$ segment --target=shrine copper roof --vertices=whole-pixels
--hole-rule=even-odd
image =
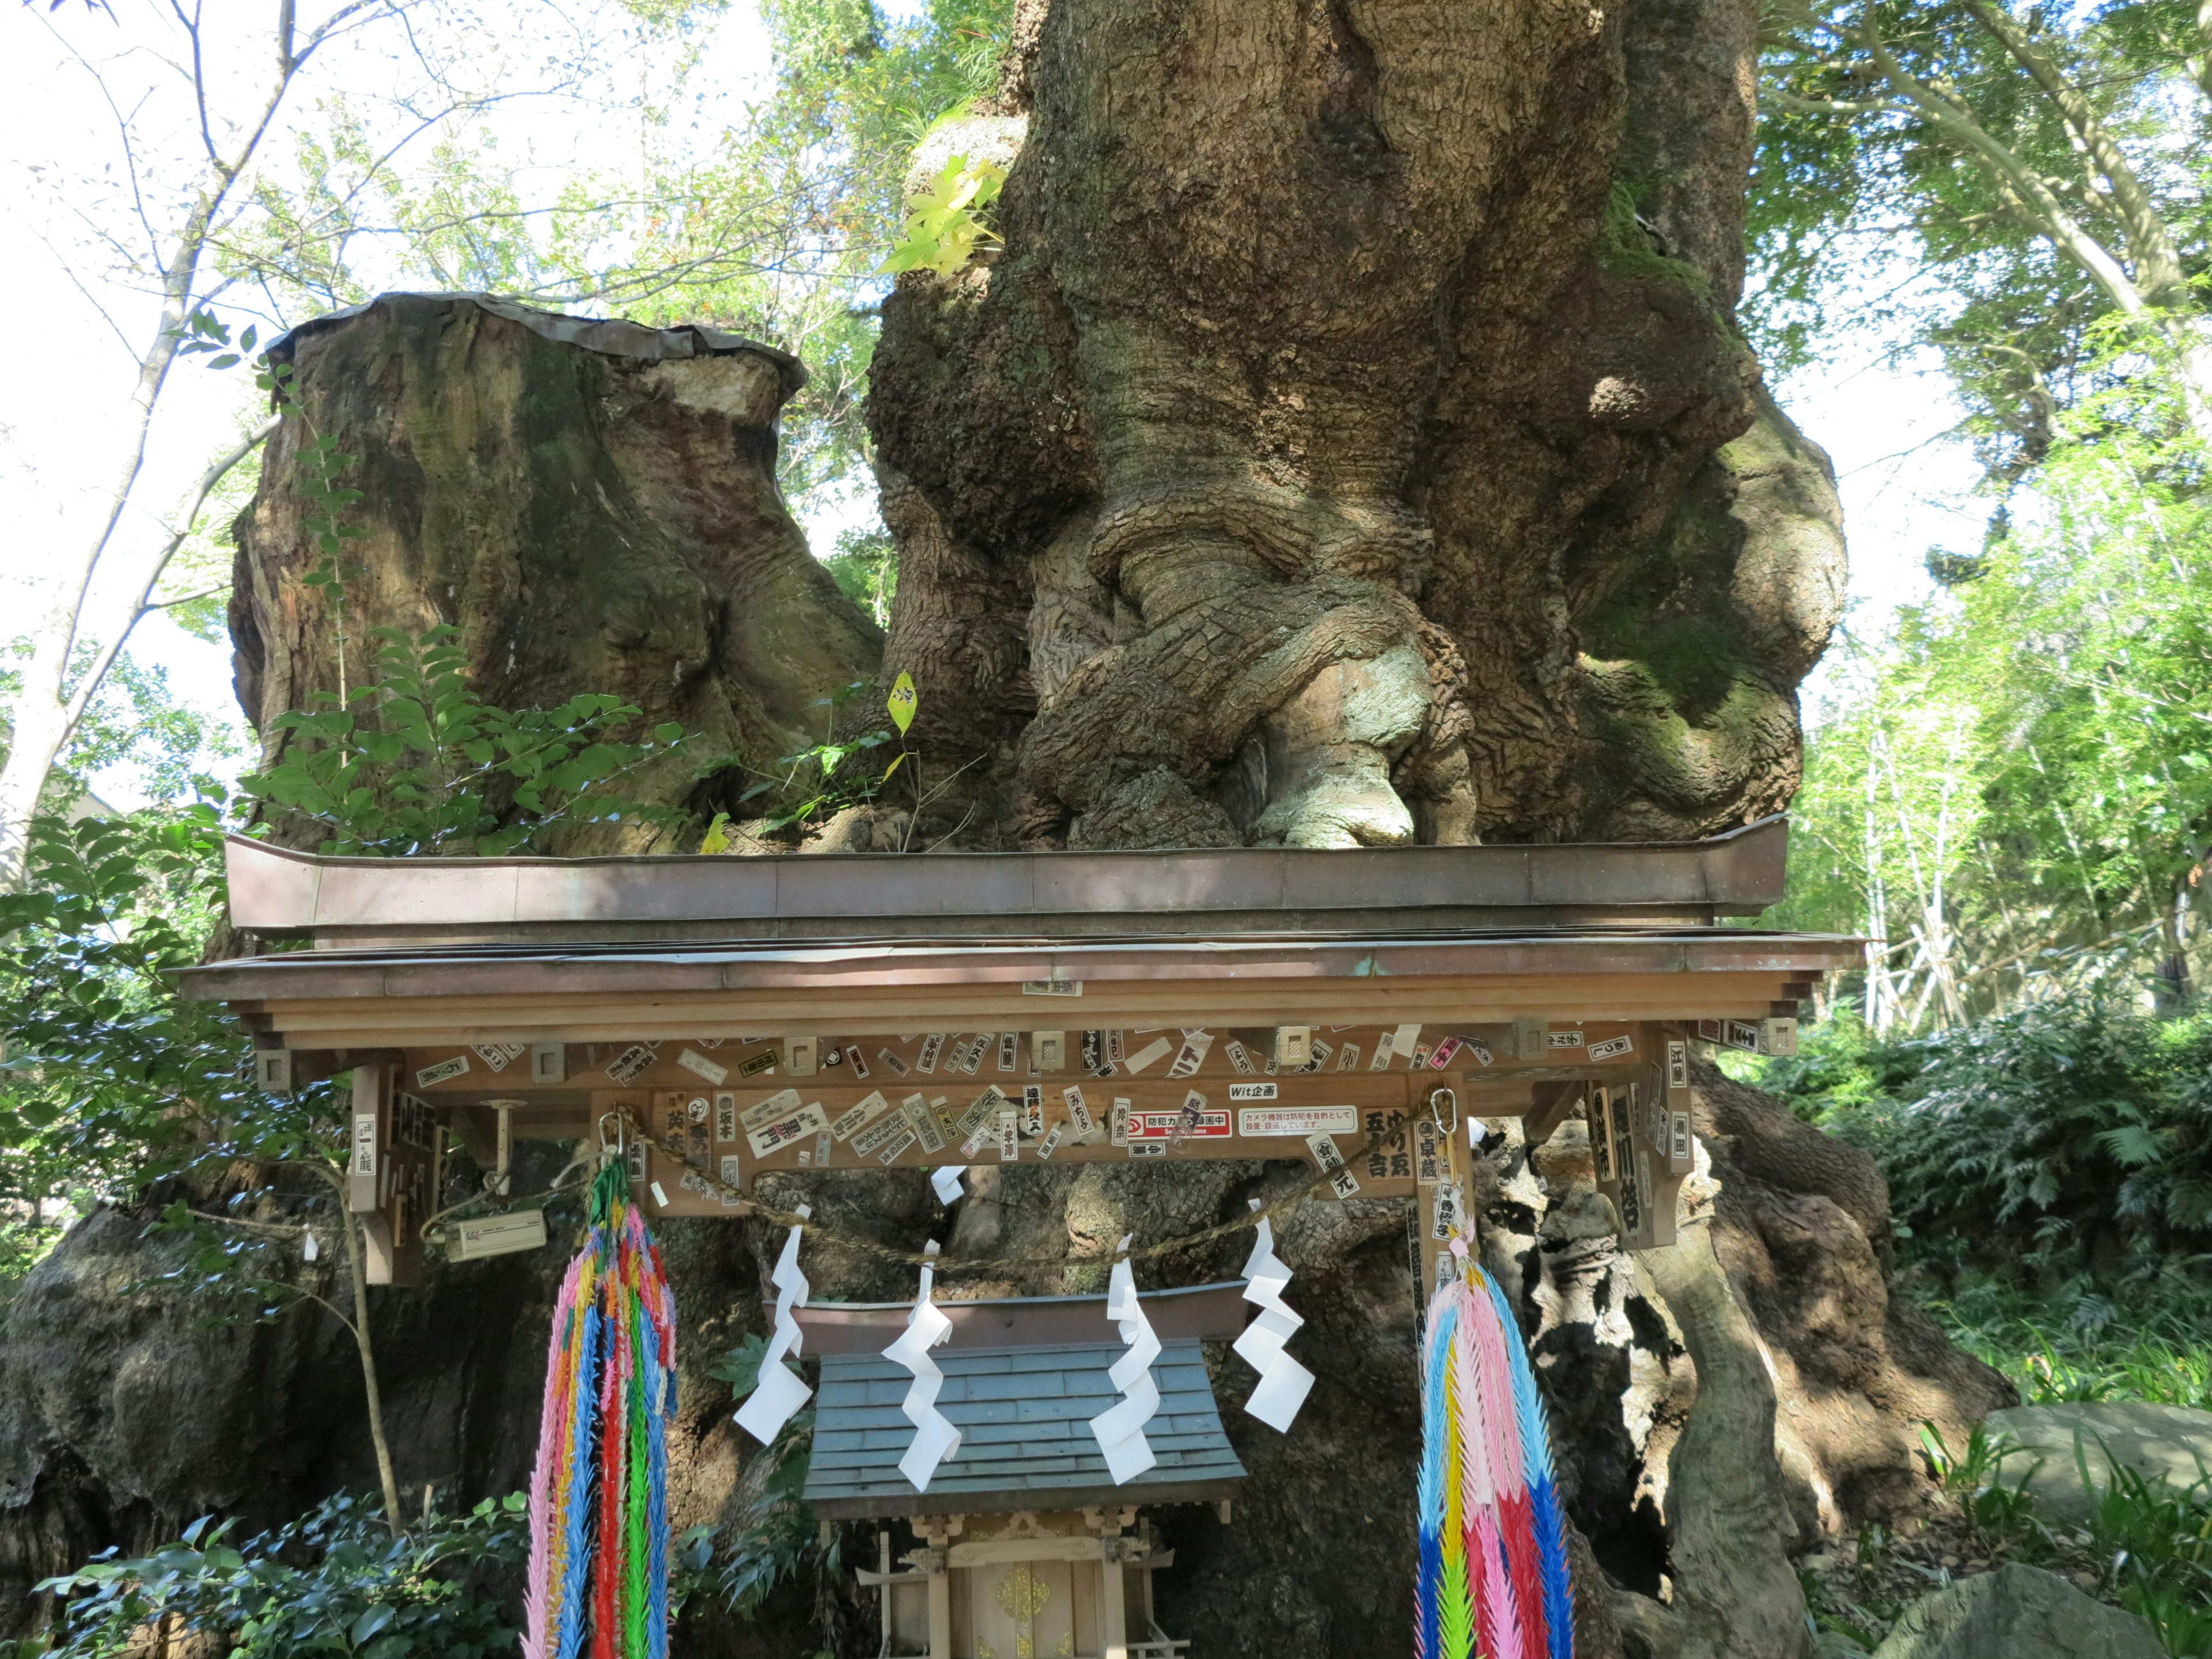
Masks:
[[[822,1357],[811,1456],[803,1498],[823,1519],[860,1519],[953,1513],[974,1514],[1139,1503],[1206,1502],[1236,1497],[1247,1474],[1227,1439],[1198,1340],[1165,1340],[1151,1370],[1162,1402],[1145,1432],[1158,1462],[1124,1485],[1112,1481],[1089,1423],[1121,1398],[1107,1372],[1127,1351],[1119,1340],[1017,1348],[947,1348],[933,1355],[945,1376],[937,1407],[963,1433],[962,1445],[934,1474],[927,1492],[916,1492],[896,1468],[915,1431],[900,1407],[914,1380],[905,1369],[876,1353],[830,1353]],[[1097,1322],[1109,1332],[1101,1297]]]

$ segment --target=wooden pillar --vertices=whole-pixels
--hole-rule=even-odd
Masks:
[[[1101,1604],[1102,1659],[1128,1659],[1128,1639],[1124,1570],[1120,1556],[1118,1538],[1109,1537],[1105,1540]]]
[[[358,1218],[363,1238],[366,1282],[377,1285],[414,1285],[422,1282],[423,1249],[418,1228],[429,1210],[436,1132],[433,1109],[398,1090],[397,1067],[375,1062],[354,1068],[350,1141],[347,1157],[346,1207]]]
[[[1675,1242],[1680,1188],[1693,1165],[1686,1038],[1649,1023],[1638,1028],[1638,1053],[1643,1063],[1632,1079],[1606,1085],[1592,1085],[1589,1094],[1591,1147],[1600,1188],[1616,1207],[1622,1247],[1634,1251],[1662,1247]]]
[[[888,1581],[892,1569],[892,1559],[890,1528],[888,1523],[879,1523],[878,1535],[878,1571],[885,1580],[878,1588],[879,1616],[881,1640],[880,1651],[888,1652],[893,1626],[892,1589]]]
[[[964,1529],[964,1516],[955,1515],[917,1518],[914,1523],[927,1548],[921,1560],[927,1573],[929,1659],[953,1659],[950,1571],[951,1540]]]
[[[949,1567],[945,1563],[950,1551],[931,1550],[928,1582],[929,1659],[953,1659]]]

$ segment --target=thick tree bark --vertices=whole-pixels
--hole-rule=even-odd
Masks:
[[[579,321],[469,295],[396,295],[297,329],[275,354],[295,365],[296,380],[253,503],[240,519],[231,622],[240,702],[275,749],[274,717],[368,678],[380,626],[418,632],[442,623],[461,631],[478,694],[503,707],[552,706],[583,690],[617,695],[642,709],[640,727],[679,720],[696,740],[657,774],[628,781],[629,793],[715,811],[826,731],[819,699],[877,672],[881,635],[811,556],[775,483],[775,413],[805,374],[786,353],[724,335]],[[348,542],[343,605],[304,581],[322,559],[302,521],[319,511],[298,484],[300,446],[319,436],[354,459],[339,480],[364,492],[345,517],[368,533]],[[608,838],[604,828],[569,836],[561,850],[584,851]],[[615,838],[625,850],[659,850],[642,829]],[[720,758],[726,763],[695,787],[693,771]]]
[[[1825,459],[1765,396],[1730,313],[1740,287],[1755,9],[1740,0],[1688,0],[1605,10],[1496,1],[1470,9],[1287,0],[1164,8],[1144,0],[1066,0],[1023,14],[1036,52],[994,114],[969,122],[973,149],[1022,143],[999,209],[1005,249],[951,279],[909,273],[889,302],[870,404],[902,562],[886,665],[920,684],[927,744],[972,770],[966,845],[1370,844],[1697,836],[1785,804],[1799,775],[1796,687],[1823,647],[1842,598],[1839,518]]]

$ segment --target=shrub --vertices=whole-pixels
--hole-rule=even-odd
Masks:
[[[392,1537],[375,1498],[341,1493],[296,1521],[234,1546],[226,1540],[231,1522],[197,1522],[178,1540],[141,1559],[118,1559],[112,1551],[70,1573],[41,1582],[34,1589],[67,1597],[48,1650],[19,1644],[18,1656],[45,1651],[61,1659],[95,1659],[133,1650],[134,1632],[212,1634],[255,1659],[337,1653],[375,1659],[466,1659],[514,1651],[519,1635],[502,1603],[500,1580],[527,1559],[526,1501],[520,1493],[481,1503],[465,1516],[428,1516],[406,1536]]]
[[[1920,1252],[1991,1260],[2021,1257],[2045,1267],[2094,1266],[2108,1275],[2170,1271],[2175,1257],[2212,1243],[2212,1012],[2162,1018],[2132,1012],[2109,998],[2042,1003],[1931,1036],[1890,1044],[1873,1041],[1854,1022],[1830,1021],[1796,1061],[1768,1061],[1756,1080],[1788,1097],[1799,1114],[1869,1151],[1886,1171],[1901,1234],[1919,1240]]]

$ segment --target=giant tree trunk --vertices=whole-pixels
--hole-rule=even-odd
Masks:
[[[1740,289],[1755,11],[1747,0],[1685,0],[1606,9],[1516,0],[1444,8],[1324,0],[1060,0],[1024,31],[1035,51],[994,113],[970,123],[976,152],[1026,133],[999,207],[1005,249],[949,279],[909,274],[887,305],[870,410],[902,570],[886,663],[920,685],[926,755],[945,767],[981,758],[951,794],[972,845],[1376,844],[1699,836],[1784,805],[1799,775],[1796,687],[1824,645],[1842,597],[1842,542],[1826,460],[1765,397],[1730,312]]]
[[[1843,593],[1839,515],[1826,460],[1771,403],[1735,325],[1757,9],[1747,0],[1413,6],[1362,0],[1059,0],[1023,7],[1018,60],[998,101],[939,146],[1017,155],[997,210],[1004,248],[951,277],[910,274],[888,302],[869,409],[901,576],[884,667],[915,676],[924,759],[950,781],[928,828],[971,847],[1308,846],[1690,837],[1737,825],[1786,805],[1799,777],[1796,686],[1824,647]],[[1556,1284],[1538,1244],[1555,1205],[1492,1206],[1492,1254],[1523,1292],[1553,1380],[1576,1515],[1620,1593],[1619,1625],[1651,1653],[1784,1659],[1806,1639],[1789,1549],[1849,1517],[1814,1456],[1782,1470],[1768,1359],[1721,1259],[1749,1274],[1765,1260],[1755,1231],[1709,1218],[1643,1274],[1582,1252]],[[1169,1590],[1219,1652],[1365,1652],[1401,1600],[1356,1589],[1408,1576],[1410,1336],[1363,1354],[1286,1447],[1259,1446],[1261,1528],[1194,1553],[1236,1560],[1238,1582],[1218,1608]],[[1910,1442],[1877,1407],[1821,1450],[1891,1472],[1893,1500],[1910,1499]],[[1007,1182],[1025,1208],[1074,1206],[1089,1177],[1040,1171]],[[1374,1316],[1375,1292],[1336,1267],[1308,1295]],[[1322,1540],[1371,1540],[1376,1562],[1321,1573]],[[1881,1274],[1863,1236],[1851,1279],[1869,1309]],[[1877,1328],[1858,1383],[1896,1370]]]

